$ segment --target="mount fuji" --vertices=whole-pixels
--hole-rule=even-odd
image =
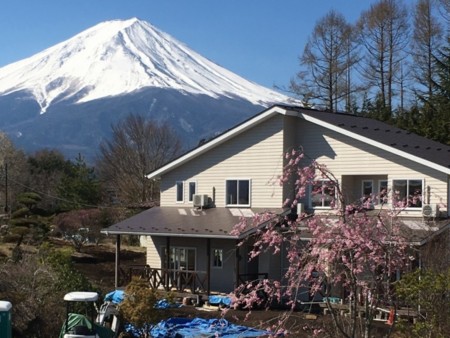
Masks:
[[[16,145],[29,152],[45,148],[58,149],[70,158],[80,154],[90,159],[95,155],[99,143],[110,136],[111,126],[130,114],[139,114],[156,121],[169,123],[188,148],[196,145],[200,139],[210,137],[229,128],[268,106],[275,103],[286,103],[293,99],[245,79],[208,60],[174,38],[146,22],[135,18],[127,20],[116,20],[101,23],[67,40],[25,59],[0,68],[0,130],[6,132]]]

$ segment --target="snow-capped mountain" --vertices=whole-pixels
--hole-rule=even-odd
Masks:
[[[144,114],[150,118],[169,122],[192,144],[196,138],[223,130],[273,103],[289,101],[288,97],[242,78],[205,58],[172,37],[144,21],[134,19],[103,22],[69,39],[30,57],[0,68],[0,128],[17,137],[17,141],[29,149],[47,147],[80,150],[95,147],[103,137],[107,137],[110,124],[130,113]],[[207,119],[218,119],[216,125]],[[88,138],[84,140],[80,136],[87,133]],[[80,134],[74,135],[74,126]],[[45,129],[36,131],[36,127]]]

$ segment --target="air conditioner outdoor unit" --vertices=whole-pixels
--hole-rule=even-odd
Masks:
[[[437,217],[439,213],[438,205],[436,204],[424,204],[422,208],[422,215],[425,217]]]
[[[193,195],[193,206],[196,207],[202,208],[208,205],[208,195]]]

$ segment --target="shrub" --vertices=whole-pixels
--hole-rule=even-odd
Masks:
[[[138,278],[133,278],[131,282],[127,286],[125,290],[126,295],[124,300],[120,305],[119,309],[121,314],[125,321],[135,326],[141,337],[148,337],[148,332],[152,325],[159,321],[161,318],[161,312],[155,309],[155,305],[158,300],[158,296],[157,291],[150,288],[145,280]]]
[[[403,276],[396,287],[399,296],[401,300],[416,309],[422,309],[417,321],[414,324],[408,323],[399,327],[407,333],[409,337],[447,337],[448,332],[450,332],[450,324],[448,320],[450,317],[450,309],[449,305],[450,293],[450,268],[442,271],[424,270],[416,270]]]
[[[22,258],[18,261],[8,260],[4,264],[0,264],[0,299],[4,299],[10,301],[13,305],[12,309],[14,337],[19,338],[23,337],[32,338],[47,338],[57,337],[64,319],[63,290],[59,291],[55,289],[54,284],[57,278],[52,268],[38,261],[37,255],[23,254]]]

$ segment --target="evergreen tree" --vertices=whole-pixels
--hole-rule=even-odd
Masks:
[[[450,58],[450,39],[448,39],[447,46],[443,47],[434,58],[434,62],[436,66],[437,79],[432,81],[432,85],[435,93],[431,98],[419,94],[418,98],[422,104],[419,114],[418,120],[418,133],[426,137],[445,144],[450,144]]]
[[[94,168],[88,166],[83,158],[79,155],[75,162],[67,161],[65,170],[65,174],[60,183],[58,189],[59,195],[62,201],[61,204],[62,209],[70,210],[88,206],[96,206],[100,201],[100,196],[101,196],[98,182]]]

